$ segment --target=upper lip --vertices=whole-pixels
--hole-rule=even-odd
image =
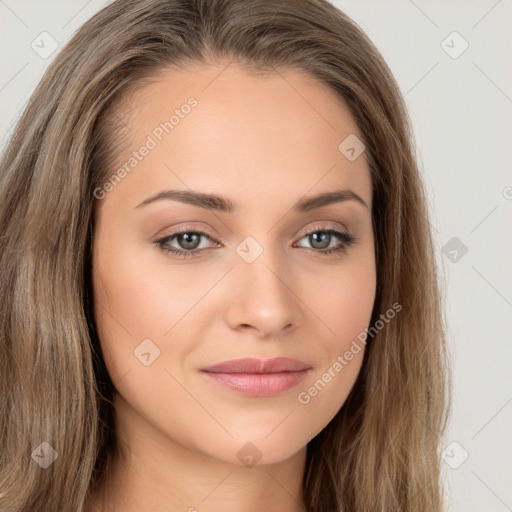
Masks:
[[[253,358],[245,358],[226,361],[207,367],[201,369],[201,371],[216,373],[245,373],[262,374],[284,372],[294,372],[303,371],[311,368],[311,366],[301,361],[295,359],[280,357],[276,357],[268,360],[264,360]]]

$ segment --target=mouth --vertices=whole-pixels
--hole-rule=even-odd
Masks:
[[[301,361],[288,358],[275,358],[268,360],[247,358],[227,361],[199,370],[210,381],[215,382],[223,387],[239,393],[251,396],[274,396],[293,388],[301,382],[312,367]]]

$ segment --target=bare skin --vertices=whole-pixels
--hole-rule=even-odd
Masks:
[[[281,70],[262,76],[225,63],[168,71],[136,93],[125,121],[129,128],[129,148],[118,157],[120,167],[150,136],[156,143],[126,176],[97,200],[97,226],[94,239],[93,276],[96,321],[104,359],[117,391],[114,401],[118,436],[130,454],[129,461],[118,459],[102,495],[112,502],[111,511],[253,512],[305,511],[302,490],[307,443],[330,422],[347,398],[361,367],[364,347],[337,373],[331,367],[369,324],[375,296],[376,276],[371,212],[372,192],[369,170],[364,154],[351,162],[337,147],[350,133],[362,138],[347,108],[330,89],[299,70]],[[272,396],[249,396],[207,379],[200,369],[223,361],[248,357],[267,359],[279,356],[297,359],[312,367],[298,385]],[[221,195],[237,205],[238,211],[231,213],[167,199],[137,206],[153,195],[171,189]],[[363,200],[347,199],[298,213],[292,209],[299,200],[347,188]],[[193,96],[198,102],[169,133],[154,131]],[[198,256],[182,257],[164,252],[155,242],[166,237],[166,248],[190,252],[191,242],[197,239]],[[178,228],[207,234],[195,238],[171,237]],[[99,493],[91,498],[91,510],[108,510]],[[330,229],[356,237],[352,245],[325,231]],[[316,393],[307,391],[320,379],[327,383]],[[324,255],[326,250],[342,246],[341,250]],[[322,377],[331,368],[331,378]]]

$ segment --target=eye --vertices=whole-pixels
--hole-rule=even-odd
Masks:
[[[182,258],[198,256],[204,251],[205,247],[201,247],[202,238],[217,244],[207,233],[191,229],[185,227],[155,242],[162,252],[166,254],[170,254]],[[327,255],[343,251],[356,242],[356,238],[348,232],[339,231],[334,229],[318,226],[307,232],[300,240],[307,238],[311,246],[305,248],[316,254]],[[174,239],[179,247],[170,244]],[[331,242],[336,242],[336,238],[339,242],[333,246]]]
[[[313,252],[323,255],[333,254],[345,250],[356,242],[356,238],[349,233],[319,226],[317,226],[305,234],[301,239],[307,238]],[[332,245],[332,242],[336,242],[338,238],[338,244]]]
[[[213,241],[209,235],[203,232],[182,228],[174,233],[155,242],[158,247],[166,254],[172,254],[179,257],[189,257],[198,255],[204,248],[200,248],[202,238]],[[177,249],[169,245],[169,242],[175,239],[182,249]]]

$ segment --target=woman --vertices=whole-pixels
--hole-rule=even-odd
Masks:
[[[129,0],[113,2],[88,21],[54,60],[33,95],[1,162],[1,374],[2,378],[0,508],[12,511],[75,510],[79,511],[138,510],[442,511],[438,446],[446,423],[446,380],[443,320],[425,197],[417,166],[408,116],[397,85],[377,49],[355,23],[326,1]]]

